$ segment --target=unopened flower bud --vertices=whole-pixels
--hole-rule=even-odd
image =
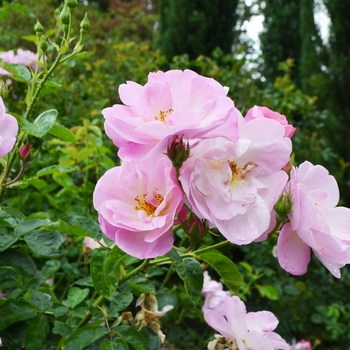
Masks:
[[[83,19],[80,24],[81,31],[82,33],[86,33],[89,29],[90,28],[90,24],[86,13]]]
[[[40,48],[43,52],[47,52],[46,51],[48,47],[48,45],[46,41],[44,39],[40,44]]]
[[[65,4],[60,14],[60,19],[63,25],[68,25],[70,20],[70,16],[68,8]]]
[[[75,8],[77,5],[77,0],[66,0],[66,5],[69,6],[67,7],[72,9]]]
[[[285,216],[289,214],[292,208],[292,201],[291,194],[288,192],[284,191],[277,201],[274,207],[275,212],[276,210],[277,215],[277,219],[280,221],[284,221]]]
[[[35,25],[34,24],[34,29],[35,33],[39,35],[43,33],[43,27],[39,21],[38,19]]]
[[[175,169],[178,170],[182,167],[183,163],[190,157],[190,149],[189,142],[184,142],[183,137],[183,136],[179,137],[178,135],[168,144],[167,151],[167,155],[172,162]]]
[[[31,148],[29,144],[26,144],[19,152],[19,156],[22,161],[29,161],[33,159],[33,155],[31,151]]]

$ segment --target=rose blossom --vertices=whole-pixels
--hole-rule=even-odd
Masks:
[[[274,120],[260,118],[248,122],[240,121],[239,134],[239,140],[234,143],[222,138],[204,140],[192,149],[191,156],[184,164],[180,172],[180,180],[187,197],[189,204],[196,215],[209,221],[212,227],[217,227],[224,236],[234,244],[248,244],[259,237],[268,229],[270,222],[270,214],[287,181],[287,174],[281,170],[288,160],[291,152],[291,140],[285,137],[284,127]]]
[[[207,323],[224,337],[230,339],[234,340],[237,344],[239,350],[260,350],[289,349],[290,347],[278,334],[272,331],[278,326],[278,321],[274,314],[268,311],[251,312],[247,313],[244,303],[237,296],[225,297],[224,303],[225,315],[222,315],[216,311],[210,310],[205,312],[204,317]]]
[[[237,138],[237,111],[232,100],[226,96],[228,89],[222,86],[214,79],[201,76],[190,70],[171,70],[166,72],[159,71],[148,75],[148,82],[143,86],[131,81],[121,85],[119,89],[120,98],[125,105],[117,105],[104,109],[102,113],[105,119],[105,131],[119,149],[119,158],[127,160],[141,159],[147,154],[149,156],[166,152],[169,141],[177,135],[185,140],[199,139],[220,136],[226,137],[234,142]]]
[[[203,314],[208,310],[214,310],[218,312],[223,315],[225,314],[224,304],[223,302],[226,297],[230,295],[229,291],[224,291],[222,283],[216,281],[211,279],[207,271],[204,271],[204,281],[202,291],[202,295],[204,296],[205,300],[204,304],[202,308]]]
[[[280,113],[273,111],[266,107],[258,106],[254,106],[253,108],[249,109],[245,117],[245,120],[248,121],[260,118],[265,118],[272,119],[280,123],[285,129],[285,137],[287,137],[291,138],[295,132],[296,129],[290,124],[288,124],[288,122],[285,116],[280,114]]]
[[[111,239],[115,241],[116,245],[127,253],[141,259],[155,257],[166,253],[171,250],[173,243],[172,227],[176,216],[182,208],[183,193],[178,183],[170,160],[164,155],[159,155],[147,161],[133,162],[124,161],[121,166],[110,169],[98,180],[93,196],[94,206],[99,215],[99,221],[102,231]]]
[[[13,148],[16,141],[16,137],[18,132],[18,124],[16,118],[11,115],[6,113],[5,106],[1,97],[0,98],[0,157],[1,157],[9,153]]]
[[[294,275],[301,275],[305,273],[310,259],[310,247],[321,262],[335,277],[340,278],[340,268],[350,262],[350,209],[343,207],[336,207],[339,201],[339,190],[336,181],[323,166],[319,165],[314,166],[311,162],[306,161],[297,168],[293,167],[290,181],[287,186],[292,196],[292,210],[288,215],[290,222],[284,225],[279,236],[277,247],[278,260],[282,268]]]

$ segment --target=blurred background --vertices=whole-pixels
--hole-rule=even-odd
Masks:
[[[82,18],[87,11],[91,26],[85,40],[85,52],[63,65],[53,78],[54,83],[46,87],[36,109],[37,114],[45,109],[57,108],[60,122],[71,129],[79,143],[75,144],[50,138],[41,143],[33,139],[32,148],[42,150],[28,167],[26,178],[19,189],[13,189],[7,204],[27,213],[41,211],[53,216],[80,214],[96,218],[91,197],[97,179],[108,169],[119,164],[116,149],[104,134],[101,110],[119,102],[118,86],[129,79],[144,85],[149,72],[172,69],[192,69],[200,74],[214,78],[229,89],[229,95],[244,115],[253,105],[266,106],[285,115],[290,123],[298,128],[293,140],[296,163],[301,163],[305,160],[324,165],[337,179],[341,194],[341,205],[350,206],[350,46],[348,37],[350,32],[350,0],[131,0],[84,0],[76,9],[77,18]],[[280,321],[278,333],[288,341],[303,339],[311,340],[317,349],[350,349],[350,306],[349,299],[350,275],[347,267],[342,269],[342,280],[336,280],[315,258],[305,276],[293,277],[281,270],[273,253],[277,238],[273,237],[267,241],[243,247],[227,247],[225,253],[237,263],[245,279],[243,293],[249,312],[264,309],[274,312]],[[54,28],[62,1],[46,0],[0,1],[0,52],[21,48],[36,52],[34,25],[37,19],[42,23],[49,45],[47,53],[50,60],[56,54],[50,40],[61,35]],[[212,334],[202,323],[193,327],[193,319],[202,318],[200,307],[196,309],[189,305],[193,310],[187,314],[175,311],[164,316],[165,333],[173,348],[181,349],[185,341],[188,349],[204,349],[203,334]],[[25,105],[25,90],[23,84],[15,81],[9,85],[5,98],[9,111],[19,114]],[[52,177],[31,178],[37,170],[51,164],[74,166],[76,170],[70,174],[57,174]],[[180,305],[186,305],[186,294],[166,291],[159,294],[160,300],[176,296]],[[79,34],[79,20],[74,30]],[[70,254],[74,257],[74,243]],[[212,238],[206,237],[208,245]]]

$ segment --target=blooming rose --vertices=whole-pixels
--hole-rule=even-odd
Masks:
[[[209,310],[205,312],[204,317],[207,323],[224,337],[230,339],[234,340],[237,344],[239,350],[260,350],[289,349],[290,347],[278,334],[272,331],[278,326],[278,320],[270,311],[251,312],[247,313],[244,303],[237,296],[225,297],[224,303],[225,315],[222,315],[216,311]]]
[[[212,280],[211,279],[207,271],[204,271],[204,281],[202,291],[202,295],[204,296],[205,300],[204,304],[202,308],[203,314],[208,310],[214,310],[218,312],[223,315],[225,314],[224,304],[223,302],[226,297],[230,295],[229,291],[224,291],[222,283]]]
[[[0,52],[0,59],[3,59],[4,62],[11,63],[15,63],[14,60],[15,55],[13,50],[9,50],[11,51],[4,52]],[[0,68],[0,76],[12,76],[12,74],[2,68]]]
[[[1,97],[0,98],[0,157],[1,157],[9,153],[13,148],[16,141],[16,137],[18,132],[18,124],[16,118],[11,115],[6,113],[5,106]]]
[[[147,83],[143,86],[133,82],[129,81],[119,87],[120,98],[125,105],[116,105],[102,110],[105,120],[105,130],[107,134],[119,148],[119,158],[127,160],[142,159],[146,154],[150,156],[165,152],[170,141],[175,135],[188,140],[222,136],[234,141],[237,139],[237,112],[231,99],[226,96],[228,89],[223,87],[214,79],[201,76],[190,70],[171,70],[164,73],[160,71],[149,74]]]
[[[288,124],[288,122],[285,116],[280,114],[280,113],[273,111],[266,107],[256,106],[252,107],[247,113],[244,120],[248,121],[260,118],[266,118],[275,120],[285,127],[285,137],[287,137],[291,138],[295,132],[296,129],[290,124]]]
[[[181,188],[178,183],[170,160],[164,155],[159,155],[147,161],[133,162],[124,161],[121,166],[113,168],[106,172],[97,183],[93,196],[94,207],[98,212],[101,229],[109,238],[115,241],[116,245],[127,253],[141,259],[155,257],[166,253],[171,250],[173,243],[173,237],[172,228],[175,217],[182,207],[183,196]]]
[[[184,164],[180,172],[180,180],[187,197],[189,204],[196,215],[209,221],[213,227],[217,227],[224,236],[234,244],[248,244],[262,235],[270,225],[270,214],[287,181],[287,174],[280,169],[285,165],[289,158],[291,151],[291,140],[285,137],[284,127],[274,120],[260,118],[248,122],[242,121],[239,130],[239,140],[234,143],[222,138],[204,140],[192,149],[191,157]]]
[[[310,247],[322,263],[335,277],[340,278],[340,268],[350,262],[350,209],[336,206],[339,200],[339,190],[336,181],[323,166],[310,164],[307,160],[297,168],[292,168],[290,181],[287,186],[292,196],[292,210],[288,215],[290,222],[283,227],[279,236],[277,247],[278,260],[282,268],[294,275],[301,275],[305,273],[310,259]]]

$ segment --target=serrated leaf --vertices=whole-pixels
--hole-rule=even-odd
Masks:
[[[105,269],[105,265],[106,261],[110,254],[108,250],[100,248],[98,249],[94,249],[91,257],[90,266],[90,271],[93,283],[95,288],[97,292],[107,298],[111,293],[109,282],[106,280]]]
[[[45,345],[46,341],[49,331],[49,326],[47,318],[43,315],[37,315],[30,321],[25,334],[25,350],[36,350],[41,349]]]
[[[176,263],[176,270],[180,278],[184,281],[185,289],[188,295],[193,303],[197,303],[202,297],[201,291],[203,287],[203,272],[199,263],[196,259],[188,257],[184,258],[182,263]]]
[[[223,280],[224,283],[232,292],[237,293],[243,281],[242,277],[238,269],[234,263],[228,258],[220,253],[218,250],[213,249],[208,251],[198,254],[198,257],[209,265],[216,270]]]
[[[4,61],[4,60],[0,58],[0,68],[2,68],[13,75],[12,78],[15,80],[22,82],[29,82],[31,79],[31,74],[29,70],[25,67],[21,65],[13,63],[8,63]]]
[[[50,134],[64,141],[70,142],[75,144],[77,141],[74,135],[69,129],[62,125],[56,122],[54,126],[50,129],[49,134]]]
[[[44,220],[38,219],[34,219],[32,220],[25,220],[19,223],[14,230],[14,234],[18,237],[20,237],[31,231],[32,231],[37,228],[41,227],[50,223],[50,220],[48,219],[42,219]]]
[[[262,297],[265,297],[271,300],[278,300],[279,296],[278,290],[273,286],[271,285],[256,285],[257,288],[259,292]]]
[[[77,170],[77,168],[68,166],[70,167],[63,166],[53,165],[42,169],[38,171],[36,176],[39,177],[51,174],[63,174],[70,173]]]
[[[11,247],[18,239],[18,238],[11,233],[5,232],[1,233],[0,232],[1,237],[0,244],[0,252],[1,252]]]
[[[58,334],[65,338],[67,338],[72,332],[73,334],[74,329],[67,324],[63,322],[57,321],[55,321],[54,324],[52,331],[53,334]]]
[[[151,282],[147,279],[141,276],[136,276],[126,282],[132,287],[132,288],[142,293],[155,293],[155,288]]]
[[[92,343],[108,333],[106,327],[96,326],[85,326],[78,329],[73,332],[73,333],[69,335],[63,343],[62,350],[82,350]]]
[[[89,233],[90,233],[89,236],[93,238],[97,241],[100,241],[103,237],[106,241],[106,237],[102,232],[99,225],[93,220],[83,216],[73,215],[75,216],[64,217],[63,220],[69,224],[73,226],[77,225]]]
[[[60,256],[67,251],[64,249],[60,249],[60,246],[64,241],[62,236],[57,232],[53,231],[39,230],[35,230],[26,235],[24,239],[32,250],[41,255],[49,257],[55,257]]]
[[[21,321],[30,319],[36,316],[37,314],[33,307],[28,303],[24,301],[16,301],[12,299],[8,299],[4,304],[0,306],[0,331],[5,329],[14,323]]]
[[[16,271],[20,275],[26,277],[35,276],[37,272],[37,268],[33,260],[29,256],[22,252],[14,249],[11,249],[0,253],[0,268],[3,267],[10,268]]]
[[[58,112],[54,109],[50,109],[42,113],[35,119],[33,123],[32,123],[25,119],[22,120],[22,127],[27,133],[31,135],[39,138],[43,137],[46,133],[48,133],[55,123],[56,121]]]
[[[167,256],[172,260],[176,262],[182,263],[182,259],[180,255],[173,249],[167,253],[166,256]]]
[[[33,291],[32,295],[31,296],[31,300],[34,306],[41,311],[46,311],[50,309],[52,307],[53,303],[52,297],[48,294],[38,291]]]
[[[161,347],[161,341],[159,337],[154,331],[147,327],[143,327],[140,331],[140,333],[146,340],[151,350],[159,350]]]
[[[109,310],[108,315],[111,317],[116,317],[116,314],[124,310],[130,305],[133,300],[133,294],[131,293],[121,292],[123,293],[117,293],[119,294],[113,296],[113,298],[111,297],[108,299],[111,301]]]
[[[127,343],[131,345],[137,350],[151,350],[148,344],[146,339],[134,328],[125,324],[114,329],[114,332],[122,339]]]
[[[77,287],[74,287],[69,290],[67,300],[63,302],[63,305],[69,308],[73,309],[84,300],[85,300],[88,295],[90,291],[88,288],[82,289],[81,289]]]
[[[125,341],[119,338],[117,338],[112,340],[112,343],[110,340],[106,339],[103,341],[100,347],[100,350],[129,350],[129,348]]]

